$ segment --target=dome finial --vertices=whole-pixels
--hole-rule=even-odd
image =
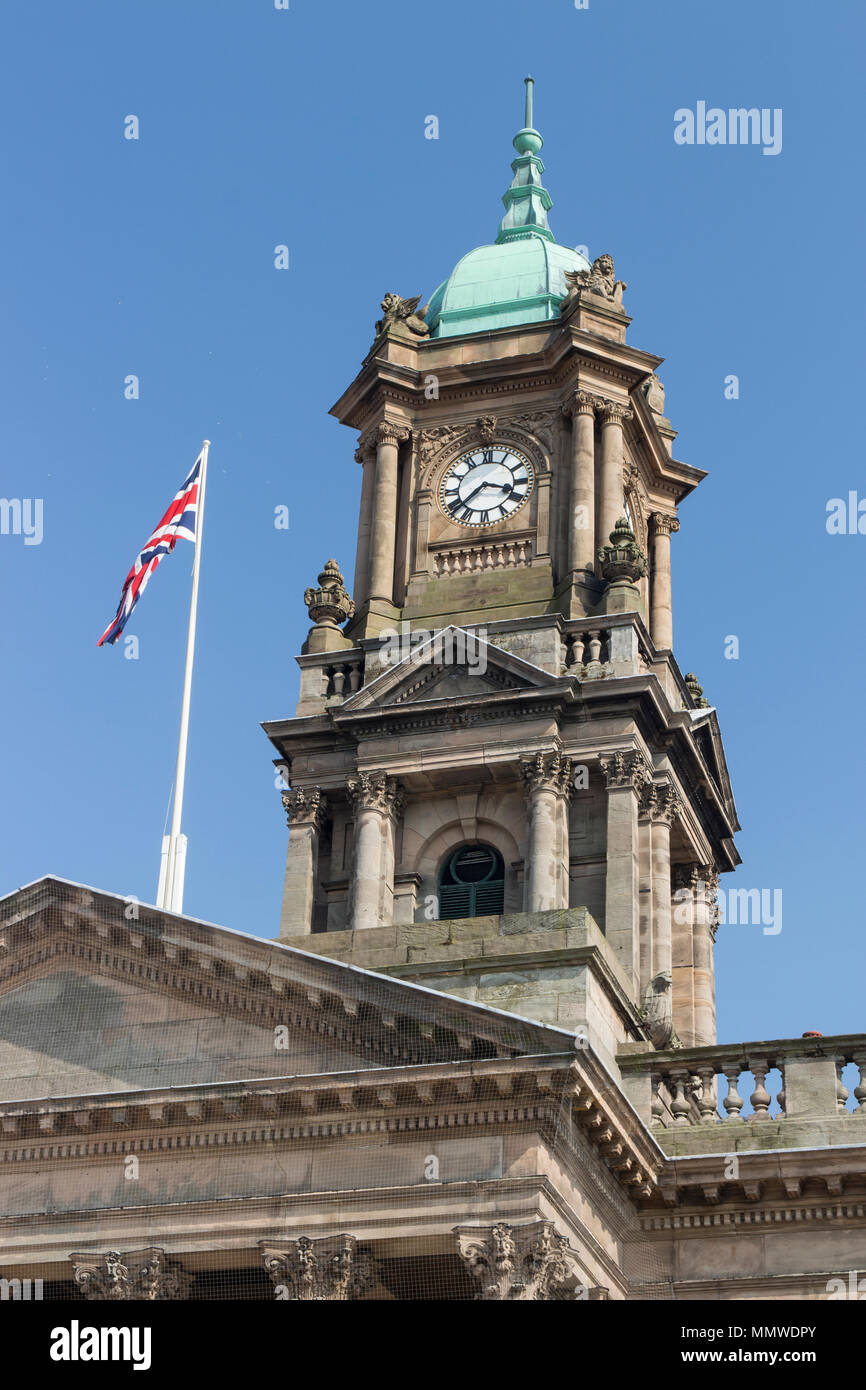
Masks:
[[[545,167],[538,154],[543,144],[542,135],[533,127],[533,100],[534,78],[527,75],[525,81],[525,126],[514,136],[513,145],[519,157],[512,162],[513,182],[503,197],[506,213],[500,224],[497,243],[533,235],[552,242],[554,238],[547,221],[547,213],[553,202],[540,181]]]
[[[533,126],[533,98],[534,78],[530,75],[524,79],[526,91],[525,96],[525,121],[524,128],[519,131],[514,138],[513,144],[519,155],[524,155],[528,154],[537,155],[543,145],[543,140],[540,134]]]

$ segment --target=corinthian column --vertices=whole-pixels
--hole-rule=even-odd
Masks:
[[[578,390],[562,409],[572,419],[572,456],[570,486],[570,514],[568,536],[568,567],[570,572],[593,572],[596,554],[595,523],[595,473],[594,426],[596,398],[586,391]]]
[[[372,601],[380,600],[392,606],[393,601],[398,482],[398,445],[409,437],[407,430],[389,421],[381,421],[377,430],[377,450],[370,543],[371,554],[369,596]]]
[[[537,912],[568,907],[568,836],[567,809],[571,788],[572,762],[557,752],[539,753],[521,766],[529,812],[527,844],[527,912]]]
[[[584,1291],[577,1265],[576,1254],[569,1247],[567,1239],[557,1233],[552,1222],[541,1220],[522,1226],[500,1222],[488,1227],[457,1227],[454,1231],[460,1256],[468,1272],[478,1283],[477,1301],[532,1301],[583,1296]]]
[[[403,793],[397,782],[381,771],[359,773],[347,783],[355,817],[354,854],[350,922],[351,931],[391,924],[393,918],[394,860],[394,821],[402,813]]]
[[[670,534],[679,530],[679,522],[675,517],[654,511],[650,516],[651,586],[651,603],[650,626],[653,641],[658,648],[671,649],[673,644],[670,549]]]
[[[632,412],[626,405],[614,402],[604,402],[601,407],[600,416],[602,426],[601,443],[601,473],[599,495],[599,536],[602,544],[606,544],[609,536],[624,511],[624,497],[622,476],[623,462],[623,422],[631,418]]]
[[[320,834],[327,820],[327,802],[317,787],[288,789],[281,794],[290,830],[287,854],[280,932],[281,937],[311,933],[317,874]]]
[[[69,1256],[73,1269],[74,1281],[89,1301],[165,1301],[186,1299],[194,1276],[187,1274],[177,1261],[167,1258],[165,1250],[155,1247],[123,1254],[117,1251],[108,1251],[104,1255],[74,1254]]]
[[[635,1002],[638,998],[640,975],[640,952],[639,933],[640,897],[638,807],[640,793],[650,778],[650,770],[642,754],[636,750],[617,752],[599,761],[607,785],[607,825],[605,919],[604,931],[631,985]]]
[[[317,1239],[302,1237],[273,1244],[262,1241],[259,1245],[264,1267],[274,1283],[275,1297],[278,1301],[347,1301],[360,1297],[369,1287],[373,1280],[375,1267],[373,1261],[358,1252],[358,1242],[354,1236],[342,1234],[336,1236]]]

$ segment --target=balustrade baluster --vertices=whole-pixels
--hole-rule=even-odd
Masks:
[[[714,1063],[703,1064],[699,1069],[698,1074],[700,1082],[700,1090],[697,1096],[697,1102],[703,1124],[719,1121],[715,1083],[716,1068]]]
[[[728,1083],[728,1092],[723,1102],[726,1112],[726,1120],[737,1120],[741,1118],[740,1112],[744,1104],[744,1099],[739,1095],[737,1087],[741,1070],[740,1064],[724,1065],[722,1069]]]
[[[653,1074],[651,1081],[651,1100],[650,1104],[651,1126],[657,1128],[661,1127],[664,1110],[664,1105],[660,1092],[663,1081],[661,1074]]]
[[[682,1125],[689,1124],[691,1119],[691,1106],[685,1095],[685,1089],[689,1074],[683,1069],[671,1073],[670,1077],[673,1088],[673,1098],[671,1102],[671,1111],[676,1125]]]
[[[755,1078],[755,1088],[750,1098],[753,1109],[752,1120],[757,1121],[769,1118],[769,1109],[771,1098],[764,1085],[765,1078],[769,1068],[766,1061],[756,1061],[750,1059],[750,1068]]]
[[[840,1113],[847,1113],[847,1108],[846,1103],[848,1099],[849,1092],[842,1079],[842,1072],[846,1063],[844,1057],[836,1062],[837,1081],[836,1090],[837,1108]]]

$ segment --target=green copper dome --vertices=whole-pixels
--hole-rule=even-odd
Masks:
[[[565,271],[591,269],[588,260],[576,250],[556,243],[546,217],[553,202],[540,181],[545,167],[538,155],[544,141],[532,124],[532,77],[526,79],[526,123],[513,140],[518,157],[512,162],[513,180],[502,201],[506,209],[495,244],[475,248],[461,259],[448,279],[436,290],[427,307],[426,318],[432,337],[445,337],[555,319],[567,290]]]

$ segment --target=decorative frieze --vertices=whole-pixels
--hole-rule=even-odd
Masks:
[[[303,1237],[275,1244],[259,1242],[264,1268],[273,1280],[276,1301],[348,1301],[362,1296],[374,1281],[374,1263],[368,1256],[359,1253],[357,1240],[353,1235],[342,1234],[319,1239]]]
[[[167,1258],[164,1250],[156,1247],[125,1254],[110,1250],[103,1255],[73,1254],[69,1257],[73,1267],[74,1280],[87,1299],[95,1301],[161,1301],[187,1299],[193,1276],[185,1272],[178,1262]]]
[[[574,1252],[569,1247],[567,1239],[557,1233],[552,1222],[538,1221],[525,1226],[516,1226],[501,1222],[489,1227],[457,1227],[454,1232],[459,1253],[468,1271],[480,1284],[476,1299],[484,1301],[527,1301],[574,1297],[576,1292],[583,1292]]]

